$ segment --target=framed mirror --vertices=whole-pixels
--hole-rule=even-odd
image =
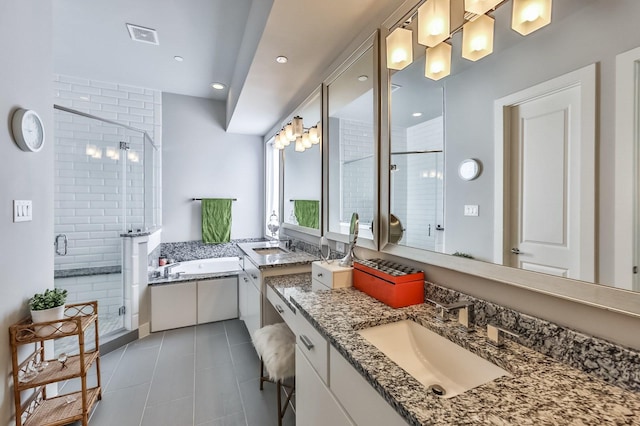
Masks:
[[[322,110],[321,95],[321,89],[319,86],[300,106],[286,122],[290,122],[295,117],[302,118],[303,135],[296,140],[290,141],[289,145],[284,147],[283,154],[284,183],[283,188],[283,214],[282,221],[284,227],[319,236],[321,223],[322,175],[322,160],[320,136],[316,139],[307,141],[305,148],[303,140],[308,138],[310,129],[314,129],[315,133],[321,125],[321,114]]]
[[[501,6],[491,15],[495,18],[494,49],[492,54],[474,62],[461,58],[461,32],[453,35],[451,75],[440,80],[443,99],[443,182],[442,245],[426,248],[424,237],[417,244],[408,239],[411,229],[410,220],[405,220],[395,205],[398,195],[407,190],[387,167],[398,164],[393,153],[397,146],[394,128],[396,113],[396,81],[407,68],[394,74],[382,62],[383,81],[389,81],[389,93],[382,93],[382,147],[381,180],[383,198],[388,188],[390,198],[381,202],[384,234],[381,241],[382,251],[558,295],[640,314],[638,298],[627,293],[604,291],[593,283],[629,290],[634,290],[633,268],[638,266],[637,250],[633,249],[634,232],[628,225],[623,232],[617,220],[619,206],[625,206],[626,223],[632,223],[638,194],[626,189],[625,202],[614,193],[620,190],[621,179],[632,181],[637,165],[625,167],[620,173],[615,160],[619,150],[615,125],[621,108],[616,107],[615,86],[615,56],[640,45],[640,34],[631,30],[634,15],[640,13],[640,4],[630,2],[620,3],[614,12],[602,14],[607,2],[600,0],[587,1],[569,0],[554,3],[551,24],[525,38],[511,30],[510,6]],[[510,115],[522,112],[519,102],[498,105],[499,101],[516,99],[520,95],[554,81],[568,83],[553,90],[569,93],[572,87],[579,87],[581,102],[588,98],[590,104],[580,103],[577,108],[588,113],[574,129],[586,143],[585,156],[578,162],[563,156],[571,150],[548,146],[538,151],[525,147],[520,153],[526,161],[536,154],[544,165],[533,168],[529,180],[544,178],[548,190],[541,189],[526,201],[539,213],[530,217],[540,225],[535,238],[547,233],[563,239],[557,244],[590,249],[594,253],[579,260],[584,265],[591,264],[593,273],[580,274],[552,268],[541,268],[526,262],[506,262],[504,258],[526,259],[527,250],[506,241],[505,235],[509,230],[505,217],[506,205],[522,204],[528,195],[513,196],[513,186],[525,184],[510,178],[508,173],[514,159],[497,147],[512,137],[504,134]],[[559,174],[556,181],[547,172],[551,164],[569,163],[579,170],[579,182],[593,182],[590,190],[582,188],[573,195],[589,204],[581,206],[548,198],[567,195],[570,183]],[[475,159],[482,165],[481,174],[470,180],[460,179],[459,166],[465,159]],[[571,229],[552,228],[549,212],[553,203],[565,209],[562,220],[579,224]],[[396,244],[389,242],[390,214],[398,216],[403,223],[406,235]],[[572,78],[582,70],[593,75],[582,79]],[[515,219],[511,224],[524,230],[528,225]],[[403,108],[417,111],[426,107],[424,103]],[[405,19],[401,16],[395,16],[388,28]],[[567,244],[571,235],[579,237],[580,243]],[[456,253],[472,256],[473,260],[451,256]],[[625,93],[638,93],[631,82]],[[595,40],[589,49],[584,48],[584,40]],[[592,220],[577,217],[581,212],[593,216]],[[566,117],[567,108],[558,108],[562,117]],[[597,44],[593,30],[599,27]],[[628,242],[621,244],[617,241],[627,238]],[[638,134],[629,136],[637,142]],[[544,128],[553,127],[548,120]],[[549,121],[554,114],[546,114]]]
[[[350,58],[337,72],[327,80],[327,102],[328,116],[326,125],[328,176],[328,215],[327,234],[329,238],[337,241],[348,242],[352,213],[357,213],[359,217],[359,245],[375,248],[374,227],[378,204],[377,187],[378,178],[377,127],[377,66],[377,37],[373,34]]]

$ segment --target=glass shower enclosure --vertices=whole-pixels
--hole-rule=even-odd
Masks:
[[[101,337],[121,331],[124,327],[124,295],[122,234],[150,230],[158,223],[159,206],[157,192],[159,152],[151,137],[143,130],[55,104],[54,121],[55,125],[54,144],[55,159],[54,206],[54,282],[56,287],[68,290],[67,304],[97,299],[99,316],[99,333]]]

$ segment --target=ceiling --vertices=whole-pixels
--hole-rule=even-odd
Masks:
[[[329,66],[362,31],[372,18],[391,11],[401,4],[402,0],[273,0],[242,0],[53,0],[53,44],[55,73],[150,88],[167,92],[226,101],[229,97],[227,128],[229,132],[263,135],[295,107],[295,101],[311,93],[326,73]],[[131,41],[126,26],[127,22],[154,29],[158,32],[159,45]],[[288,64],[277,64],[274,58],[279,55],[288,56]],[[217,91],[210,87],[213,82],[223,83],[226,89]],[[176,55],[184,57],[183,63],[173,59]]]

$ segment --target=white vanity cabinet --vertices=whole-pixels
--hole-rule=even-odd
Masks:
[[[151,331],[153,332],[182,327],[195,325],[197,321],[197,281],[190,282],[180,282],[168,284],[159,284],[151,286]]]
[[[151,331],[153,332],[234,318],[238,318],[238,280],[236,276],[195,281],[185,281],[162,284],[151,285]]]
[[[246,307],[244,317],[243,319],[250,335],[253,336],[254,332],[261,327],[261,295],[259,287],[250,277],[247,282],[243,281],[245,288]]]
[[[238,306],[236,302],[238,299],[238,286],[236,277],[224,278],[200,281],[197,282],[197,323],[199,324],[230,319],[238,317]]]
[[[305,356],[299,344],[296,348],[296,424],[308,426],[322,426],[331,425],[333,426],[354,425],[330,391]],[[383,424],[381,423],[369,423],[372,424]]]
[[[407,422],[395,411],[335,348],[331,346],[329,351],[330,367],[329,375],[331,392],[357,425],[371,425],[378,424],[388,426],[406,426]]]

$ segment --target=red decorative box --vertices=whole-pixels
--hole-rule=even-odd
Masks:
[[[353,280],[353,286],[363,292],[394,308],[404,307],[424,302],[424,272],[394,262],[378,259],[354,261]]]

